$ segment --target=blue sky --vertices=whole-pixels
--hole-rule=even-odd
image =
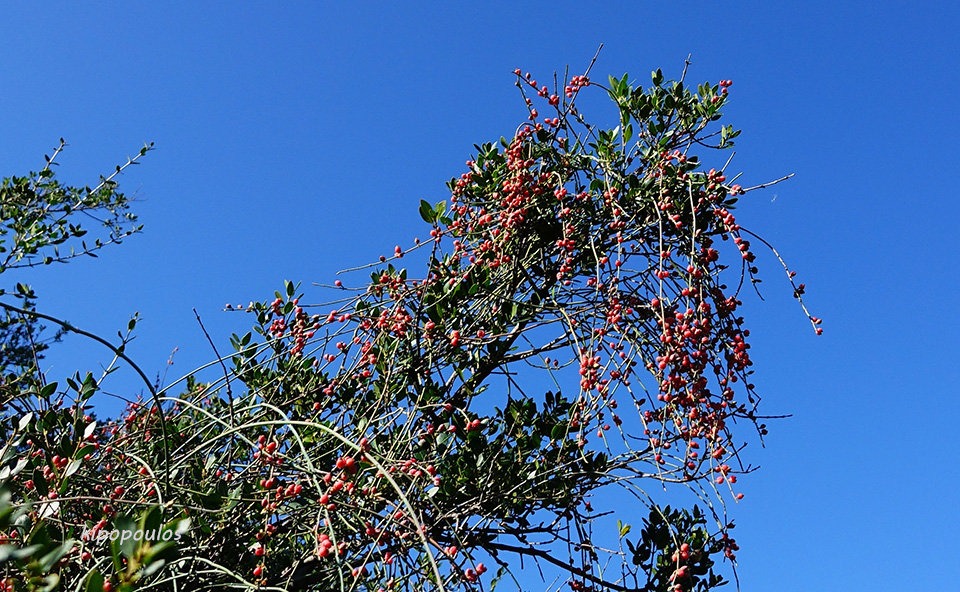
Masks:
[[[101,334],[114,334],[135,310],[144,318],[130,352],[152,374],[163,370],[172,349],[179,348],[169,375],[181,375],[212,356],[192,314],[194,306],[221,346],[230,332],[248,327],[247,316],[219,312],[224,304],[268,298],[284,279],[330,283],[336,270],[372,260],[425,232],[416,210],[419,199],[443,200],[446,180],[459,173],[474,144],[510,134],[525,115],[510,73],[516,66],[545,78],[569,64],[578,71],[604,42],[596,75],[631,73],[640,82],[657,66],[675,77],[692,53],[691,80],[734,79],[728,121],[743,130],[731,169],[744,172],[744,186],[796,172],[792,181],[748,196],[737,219],[775,243],[807,285],[812,312],[825,318],[825,336],[815,339],[772,258],[762,258],[766,302],[750,301],[757,379],[769,411],[795,415],[773,425],[766,448],[749,452],[763,470],[745,480],[746,499],[736,510],[742,590],[870,590],[939,589],[955,563],[960,476],[949,450],[960,414],[956,333],[960,329],[954,180],[960,125],[957,114],[960,10],[948,2],[810,2],[587,2],[399,3],[41,3],[7,6],[0,50],[0,175],[36,170],[62,135],[70,144],[58,173],[64,180],[87,184],[151,140],[158,148],[122,180],[146,231],[98,258],[3,278],[34,284],[43,310]],[[95,367],[106,353],[73,337],[48,358],[54,375]],[[127,395],[137,386],[119,376],[115,388]]]

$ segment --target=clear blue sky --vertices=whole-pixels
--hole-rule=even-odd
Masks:
[[[773,425],[766,448],[749,451],[762,470],[744,481],[745,500],[736,510],[743,591],[868,590],[872,592],[936,589],[955,579],[960,478],[952,453],[960,410],[957,333],[960,329],[956,193],[960,82],[960,10],[948,2],[811,2],[606,2],[416,3],[276,3],[28,3],[5,7],[0,59],[0,175],[36,170],[62,135],[72,144],[61,160],[62,178],[86,184],[152,139],[158,148],[121,182],[137,199],[145,233],[95,259],[4,278],[30,282],[40,291],[42,309],[102,334],[114,334],[137,309],[145,319],[130,352],[155,374],[178,346],[172,377],[212,357],[190,309],[196,307],[222,347],[229,332],[247,327],[249,318],[219,312],[224,303],[267,298],[283,279],[330,283],[336,270],[371,260],[424,232],[415,208],[420,198],[444,199],[444,181],[459,173],[474,144],[511,133],[524,114],[510,73],[516,66],[544,77],[568,64],[581,69],[604,42],[596,74],[630,72],[643,82],[654,67],[675,76],[692,53],[691,79],[734,79],[728,120],[744,130],[731,169],[744,172],[744,186],[796,172],[795,180],[749,196],[737,219],[773,241],[806,282],[813,313],[825,318],[825,336],[815,339],[772,258],[764,258],[766,303],[750,302],[758,383],[769,411],[795,414]],[[73,337],[48,358],[54,375],[95,365],[106,353]],[[121,379],[115,388],[137,388]]]

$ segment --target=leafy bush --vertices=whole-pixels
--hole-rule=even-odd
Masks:
[[[120,418],[98,423],[89,403],[102,379],[78,374],[60,384],[46,381],[32,356],[10,355],[2,409],[4,507],[0,553],[8,589],[165,590],[471,590],[520,585],[514,573],[535,563],[571,590],[707,591],[726,583],[716,564],[736,558],[726,502],[740,498],[736,479],[750,468],[739,456],[750,427],[763,436],[739,292],[757,273],[753,243],[767,244],[741,226],[732,212],[739,197],[751,190],[729,181],[722,160],[713,168],[703,162],[731,147],[739,131],[718,124],[730,81],[693,87],[653,72],[651,87],[634,86],[626,75],[598,85],[585,72],[549,87],[515,71],[529,117],[510,139],[479,145],[463,173],[449,182],[450,200],[419,205],[430,236],[336,282],[329,304],[308,306],[295,283],[248,310],[256,322],[252,332],[234,337],[219,380],[157,389],[142,375],[151,398],[131,403]],[[73,253],[100,247],[136,230],[111,177],[92,190],[59,186],[49,167],[37,175],[3,182],[6,268],[67,259],[58,247],[83,233],[72,221],[84,207],[108,212],[108,238]],[[581,93],[606,91],[619,114],[612,127],[591,125],[576,105]],[[5,333],[11,352],[37,340],[16,337],[42,319],[64,330],[80,330],[24,305],[0,304],[28,325]],[[666,488],[687,491],[688,510],[661,506]],[[406,257],[426,268],[419,278],[400,265]],[[125,362],[124,337],[118,345],[99,339]]]

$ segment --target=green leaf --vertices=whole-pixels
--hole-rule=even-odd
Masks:
[[[78,459],[76,460],[72,460],[68,465],[64,473],[64,478],[69,477],[75,473],[80,467],[83,461]],[[66,482],[63,484],[66,485]]]
[[[96,569],[89,572],[86,579],[85,592],[103,592],[104,576]]]
[[[73,539],[68,539],[43,556],[39,561],[40,572],[49,572],[58,561],[74,546],[75,542]]]
[[[28,558],[32,556],[43,549],[43,545],[36,544],[18,548],[13,545],[0,545],[0,565],[1,565],[10,559],[19,559]]]
[[[86,444],[81,446],[79,450],[73,455],[73,458],[80,459],[89,454],[93,453],[95,448],[93,444]]]
[[[558,423],[552,427],[551,432],[551,438],[554,440],[559,440],[564,438],[567,432],[567,427],[563,424]]]
[[[119,533],[118,538],[111,542],[115,566],[120,564],[120,555],[128,559],[133,559],[137,544],[133,535],[137,529],[135,524],[131,518],[127,516],[119,516],[114,522],[114,527]],[[117,571],[122,571],[119,567]]]
[[[49,491],[48,483],[43,473],[40,468],[35,468],[33,474],[32,479],[34,482],[36,491],[41,497],[48,495]]]
[[[153,552],[144,558],[144,566],[141,573],[143,577],[148,577],[163,568],[166,563],[166,560],[155,557]],[[164,549],[168,546],[173,546],[168,543],[161,543]]]
[[[87,440],[91,436],[95,430],[97,426],[97,421],[93,421],[87,425],[84,429],[83,436],[83,440]]]
[[[159,506],[153,506],[145,511],[140,523],[140,526],[143,531],[159,532],[162,525],[162,513]]]
[[[653,71],[651,75],[652,80],[654,85],[659,86],[663,81],[663,75],[662,70],[658,68],[658,69]]]
[[[178,518],[167,523],[164,527],[164,529],[173,531],[178,537],[183,535],[189,530],[191,523],[191,518]]]
[[[0,482],[5,481],[11,477],[16,475],[23,470],[29,461],[29,459],[25,457],[21,457],[12,469],[8,466],[4,466],[0,471]]]
[[[421,218],[426,222],[432,224],[436,221],[437,215],[433,207],[425,199],[420,201],[419,211]]]

